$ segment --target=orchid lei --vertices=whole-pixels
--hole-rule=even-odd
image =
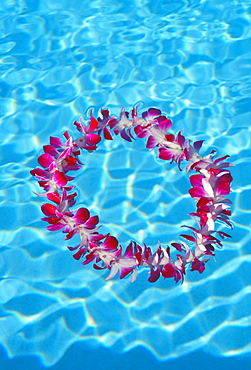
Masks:
[[[105,280],[113,278],[118,272],[121,279],[131,274],[131,280],[136,281],[137,269],[141,266],[149,268],[149,282],[155,282],[161,275],[165,278],[174,278],[175,282],[183,282],[187,267],[191,266],[191,271],[197,270],[201,274],[205,269],[205,264],[214,254],[215,247],[222,248],[222,242],[219,238],[231,237],[227,233],[215,230],[215,223],[220,222],[232,228],[229,218],[231,214],[230,206],[231,201],[225,197],[230,193],[231,173],[227,168],[233,165],[224,161],[229,155],[219,158],[215,158],[215,151],[203,157],[198,153],[204,141],[197,141],[192,144],[180,132],[175,136],[168,132],[172,126],[172,122],[159,109],[151,108],[140,117],[138,113],[138,106],[132,109],[131,115],[122,108],[119,119],[110,115],[109,110],[102,110],[99,118],[95,119],[91,111],[90,123],[86,126],[81,122],[73,122],[81,136],[74,140],[68,132],[64,132],[65,142],[57,137],[50,137],[50,144],[43,147],[44,153],[38,157],[38,163],[43,168],[35,168],[31,172],[45,192],[35,194],[46,198],[53,203],[44,203],[41,208],[45,216],[42,220],[49,223],[47,229],[51,231],[62,230],[66,235],[66,240],[71,239],[74,235],[79,234],[80,242],[76,247],[67,247],[71,251],[75,251],[73,257],[77,260],[84,258],[83,265],[94,262],[93,267],[97,269],[109,269],[109,274]],[[123,139],[131,142],[134,138],[133,134],[140,138],[147,138],[146,148],[151,149],[157,147],[159,159],[175,162],[181,171],[181,161],[188,161],[186,172],[196,171],[190,178],[191,188],[189,193],[196,203],[197,211],[189,214],[196,220],[197,227],[183,226],[191,230],[191,234],[184,234],[180,235],[185,241],[170,243],[178,253],[175,258],[171,258],[170,247],[164,248],[159,244],[155,252],[145,245],[141,246],[136,241],[131,241],[124,252],[117,239],[109,233],[105,235],[99,233],[99,219],[97,215],[91,216],[88,208],[80,208],[74,211],[70,209],[76,202],[76,192],[72,192],[73,187],[67,184],[75,178],[68,175],[68,171],[78,171],[83,165],[79,158],[82,149],[91,152],[95,151],[102,137],[107,140],[112,140],[112,131],[116,135],[120,134]]]

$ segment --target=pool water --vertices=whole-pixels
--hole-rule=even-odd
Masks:
[[[251,0],[157,0],[108,1],[96,0],[1,0],[0,55],[1,60],[0,99],[0,184],[0,217],[1,221],[0,288],[1,314],[0,321],[1,369],[111,369],[135,369],[142,365],[146,369],[172,369],[251,368],[251,271],[250,267],[251,159],[250,109],[251,103],[251,35],[250,30]],[[224,250],[216,250],[216,261],[210,260],[204,273],[188,272],[183,286],[161,278],[154,284],[149,284],[147,271],[142,270],[133,284],[130,279],[105,281],[106,272],[94,270],[91,265],[83,266],[72,258],[66,246],[75,244],[64,240],[60,232],[49,232],[41,220],[41,199],[33,195],[40,190],[30,173],[50,136],[61,136],[65,130],[76,136],[72,123],[81,116],[87,121],[92,108],[97,116],[100,108],[108,108],[117,116],[123,106],[129,110],[138,103],[142,112],[151,107],[159,108],[173,120],[173,133],[183,130],[186,139],[204,140],[202,155],[214,149],[221,155],[231,155],[234,180],[230,198],[233,203],[233,231],[221,228],[233,237],[224,243]],[[188,196],[189,182],[184,171],[180,172],[175,165],[158,160],[155,153],[145,149],[144,138],[129,143],[117,136],[113,141],[100,143],[98,150],[91,154],[83,153],[84,170],[75,178],[79,205],[88,207],[92,213],[99,215],[103,233],[110,231],[124,247],[132,239],[156,249],[159,241],[164,246],[178,240],[182,224],[191,223],[188,213],[194,211],[194,201]]]

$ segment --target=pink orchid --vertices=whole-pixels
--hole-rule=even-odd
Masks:
[[[82,136],[78,138],[75,142],[75,144],[78,148],[82,148],[87,150],[91,152],[91,151],[96,150],[97,146],[95,145],[98,144],[101,140],[101,138],[99,134],[92,133],[96,130],[96,129],[99,123],[92,115],[90,121],[90,126],[84,126],[82,123],[82,119],[80,119],[80,122],[74,122],[74,124],[78,130],[82,135]]]
[[[138,266],[138,262],[137,259],[134,255],[133,250],[133,243],[131,242],[126,249],[124,254],[125,255],[121,256],[122,249],[120,249],[116,256],[110,261],[109,268],[111,270],[109,275],[107,276],[106,280],[113,278],[119,271],[120,279],[125,278],[128,274],[132,273],[132,281],[135,281],[136,277],[136,269],[134,269]]]

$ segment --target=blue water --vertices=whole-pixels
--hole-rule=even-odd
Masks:
[[[0,97],[0,172],[0,217],[1,221],[0,288],[1,316],[0,322],[1,366],[2,370],[23,369],[135,369],[141,367],[148,369],[194,369],[251,369],[251,270],[250,266],[251,160],[250,108],[251,104],[251,65],[250,0],[157,0],[108,1],[64,0],[1,0],[0,57],[1,62]],[[152,107],[159,108],[172,118],[175,132],[184,129],[184,135],[192,140],[205,140],[203,150],[205,154],[215,148],[222,155],[229,154],[235,166],[233,170],[234,180],[232,193],[234,230],[230,241],[224,242],[224,249],[217,251],[216,262],[210,260],[204,273],[188,272],[183,286],[161,279],[153,285],[147,282],[148,274],[142,269],[135,283],[117,278],[108,282],[104,280],[106,273],[93,270],[91,266],[83,266],[72,258],[60,233],[47,232],[41,219],[41,200],[33,194],[39,188],[28,172],[36,166],[36,159],[51,135],[61,135],[67,129],[74,135],[73,121],[81,116],[87,117],[89,109],[109,108],[116,115],[122,107],[130,108],[140,102],[143,110]],[[163,246],[179,238],[181,224],[191,222],[187,214],[195,209],[187,193],[189,186],[187,178],[173,165],[161,163],[152,152],[146,151],[143,139],[128,144],[119,137],[112,142],[101,143],[97,152],[82,157],[86,169],[77,176],[78,202],[100,216],[103,232],[110,230],[124,246],[131,238],[155,248],[160,240]]]

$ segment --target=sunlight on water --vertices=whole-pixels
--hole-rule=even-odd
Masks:
[[[37,355],[46,366],[56,364],[75,341],[83,341],[87,349],[94,349],[101,345],[119,353],[126,352],[140,345],[145,347],[159,360],[176,358],[200,349],[215,356],[237,356],[250,353],[251,292],[250,279],[250,227],[251,197],[250,72],[250,1],[210,1],[206,0],[158,1],[136,0],[131,2],[101,1],[4,1],[0,3],[1,28],[0,59],[2,71],[0,86],[1,101],[0,150],[1,251],[0,256],[0,300],[1,304],[0,341],[10,358],[20,355]],[[203,154],[215,148],[220,155],[229,154],[235,166],[232,199],[234,205],[232,238],[208,265],[205,273],[189,272],[182,286],[163,280],[151,285],[146,271],[141,271],[134,285],[128,280],[104,281],[106,274],[83,265],[73,259],[61,234],[48,232],[41,220],[40,200],[32,192],[39,191],[29,172],[36,164],[36,159],[52,135],[61,135],[65,130],[74,131],[72,122],[81,115],[86,119],[90,108],[94,108],[96,114],[101,107],[108,108],[118,116],[121,107],[129,109],[140,101],[142,110],[154,106],[166,112],[173,120],[175,133],[182,129],[190,140],[205,140]],[[172,165],[161,163],[154,153],[146,150],[143,140],[127,143],[119,138],[111,142],[101,143],[98,150],[90,155],[83,154],[84,170],[76,179],[79,205],[86,206],[95,214],[99,214],[104,233],[110,230],[124,246],[132,239],[152,247],[177,240],[182,224],[192,224],[187,214],[195,209],[193,202],[187,194],[189,183],[185,175]]]

